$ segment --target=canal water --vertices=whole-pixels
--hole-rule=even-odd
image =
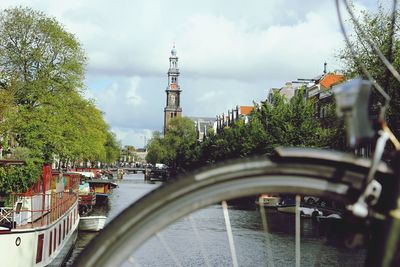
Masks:
[[[222,208],[220,205],[212,205],[178,221],[147,242],[126,261],[122,266],[233,266]],[[237,258],[239,266],[295,266],[295,219],[293,215],[282,213],[268,209],[267,214],[268,234],[264,235],[260,211],[254,206],[244,208],[230,205],[229,212]],[[321,228],[321,224],[311,219],[305,218],[301,220],[301,266],[362,266],[365,255],[364,249],[350,249],[342,247],[342,242],[331,242],[331,238]],[[113,192],[106,207],[95,210],[96,214],[106,214],[108,222],[133,202],[148,192],[156,188],[160,183],[145,183],[142,174],[126,175]],[[79,232],[77,243],[66,266],[71,266],[75,258],[97,233]],[[347,235],[340,229],[338,233],[334,233],[335,237]]]

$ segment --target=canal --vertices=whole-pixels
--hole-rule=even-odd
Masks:
[[[178,221],[147,242],[126,262],[123,266],[177,266],[176,257],[181,266],[232,266],[228,239],[221,205],[213,205]],[[293,215],[281,213],[274,210],[267,210],[268,238],[263,233],[260,211],[254,206],[244,208],[230,205],[229,211],[239,266],[294,266],[295,260],[295,221]],[[301,222],[301,266],[363,266],[365,250],[344,248],[341,241],[332,242],[328,236],[333,234],[326,234],[320,223],[305,217]],[[161,183],[145,183],[142,174],[125,175],[125,179],[119,182],[119,187],[114,189],[107,206],[96,210],[96,214],[107,214],[107,223],[129,205],[143,195],[157,187]],[[75,258],[97,233],[79,232],[77,243],[66,266],[71,266]],[[336,236],[344,235],[341,228]]]

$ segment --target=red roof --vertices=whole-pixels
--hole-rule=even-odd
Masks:
[[[240,114],[243,115],[249,115],[254,108],[254,106],[240,106]]]
[[[332,86],[341,82],[344,80],[344,75],[335,74],[331,73],[327,73],[320,81],[320,85],[325,89],[328,89],[332,87]]]

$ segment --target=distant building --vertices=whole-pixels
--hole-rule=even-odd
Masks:
[[[296,91],[299,87],[298,85],[296,86],[291,82],[287,82],[284,87],[278,88],[271,88],[268,95],[267,100],[270,104],[271,103],[273,95],[278,92],[278,93],[282,95],[288,100],[289,100],[294,96]]]
[[[200,142],[204,140],[207,135],[209,134],[209,130],[212,129],[216,120],[215,118],[205,117],[187,117],[193,121],[195,126],[198,138],[198,139]]]
[[[230,111],[229,109],[227,114],[218,115],[216,116],[216,120],[214,124],[214,131],[217,133],[223,129],[224,127],[228,127],[230,126],[238,120],[243,118],[246,124],[248,122],[248,118],[250,114],[253,110],[255,106],[236,106],[236,108],[231,110]]]
[[[180,72],[179,73],[177,52],[174,45],[171,51],[171,55],[169,59],[170,64],[168,72],[168,85],[166,89],[166,106],[164,109],[164,133],[166,132],[171,119],[175,117],[182,117],[182,109],[180,106],[180,94],[181,92],[178,80]]]
[[[344,81],[344,75],[343,75],[339,73],[326,73],[326,74],[319,76],[314,79],[314,83],[306,87],[307,92],[307,98],[310,98],[321,95],[319,94],[330,89],[335,85],[340,83]]]

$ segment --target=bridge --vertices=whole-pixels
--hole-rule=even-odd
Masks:
[[[120,168],[109,168],[108,170],[112,171],[113,172],[117,172],[117,171],[122,169],[126,173],[140,173],[140,172],[144,174],[146,173],[146,169],[150,169],[149,168],[141,167],[122,167]]]
[[[164,181],[168,180],[169,176],[169,170],[167,169],[161,169],[153,167],[154,168],[138,167],[124,167],[120,168],[111,168],[107,170],[114,172],[118,172],[118,170],[124,170],[125,175],[126,174],[130,174],[143,173],[144,175],[144,179],[147,180],[157,180]]]

